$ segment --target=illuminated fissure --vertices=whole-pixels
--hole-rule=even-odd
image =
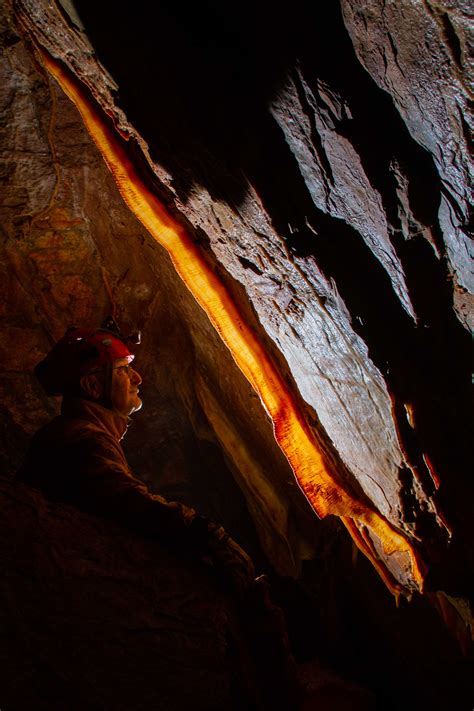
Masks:
[[[317,514],[321,517],[331,514],[340,516],[358,547],[372,562],[391,591],[397,596],[401,589],[374,551],[361,536],[362,527],[370,528],[381,541],[387,554],[399,551],[410,554],[413,578],[419,588],[423,587],[422,567],[416,552],[407,538],[393,527],[383,516],[357,499],[336,481],[328,469],[316,439],[303,417],[298,406],[276,367],[251,329],[244,321],[226,288],[215,274],[186,230],[169,214],[138,173],[128,155],[126,144],[118,132],[114,130],[69,70],[42,49],[38,48],[46,67],[78,109],[87,128],[114,177],[125,202],[154,238],[166,249],[179,275],[207,315],[231,353],[235,362],[257,393],[273,421],[275,437],[292,468],[298,482]]]
[[[345,517],[341,517],[341,519],[357,547],[372,563],[385,584],[394,596],[398,604],[399,599],[404,591],[402,584],[398,583],[377,555],[373,545],[363,525],[361,527],[359,522],[353,519]]]

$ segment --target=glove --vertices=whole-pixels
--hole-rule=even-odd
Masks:
[[[175,502],[170,503],[160,500],[166,509],[160,513],[173,514],[176,518],[176,524],[173,539],[175,545],[188,552],[192,558],[198,558],[210,565],[215,571],[219,579],[229,591],[242,597],[252,586],[255,578],[254,566],[250,558],[244,551],[226,532],[223,527],[216,525],[205,517],[196,514],[195,511]]]
[[[216,571],[221,576],[221,580],[228,589],[239,597],[244,597],[251,589],[254,583],[255,577],[255,570],[251,559],[239,545],[225,532],[223,528],[216,528],[210,537],[209,546],[209,556]]]

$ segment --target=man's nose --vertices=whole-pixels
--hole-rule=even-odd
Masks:
[[[131,380],[133,384],[139,385],[142,381],[142,379],[140,375],[137,371],[132,368],[131,371]]]

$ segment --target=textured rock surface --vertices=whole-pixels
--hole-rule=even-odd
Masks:
[[[117,84],[104,72],[83,33],[53,4],[23,0],[11,4],[24,25],[7,27],[1,96],[4,130],[2,236],[1,432],[3,461],[9,472],[19,460],[29,434],[53,412],[29,375],[32,366],[71,322],[98,321],[113,309],[124,326],[142,327],[147,338],[137,365],[144,372],[146,409],[129,437],[129,456],[137,472],[162,493],[188,501],[221,521],[264,561],[260,547],[280,573],[295,573],[302,557],[313,557],[323,572],[340,525],[315,520],[273,438],[271,423],[198,306],[176,277],[168,258],[123,205],[75,110],[17,34],[26,24],[38,40],[79,75],[128,141],[131,156],[150,149],[149,183],[173,214],[185,223],[276,362],[341,477],[416,542],[430,568],[429,586],[457,597],[468,594],[472,561],[472,483],[469,474],[468,338],[464,239],[468,168],[454,104],[464,105],[461,75],[467,55],[462,38],[456,69],[440,30],[450,24],[461,38],[462,4],[436,11],[418,3],[352,5],[343,3],[344,19],[335,2],[323,19],[302,2],[290,18],[262,2],[252,9],[252,24],[246,20],[247,3],[231,18],[205,5],[198,10],[137,5],[131,14],[77,2],[87,33]],[[408,563],[393,556],[388,565],[404,585],[413,586]],[[386,608],[371,601],[366,609],[385,626]],[[431,32],[426,53],[409,36]],[[432,104],[427,100],[449,84],[454,89]],[[167,28],[156,42],[156,27]],[[370,73],[359,64],[354,47]]]
[[[118,527],[59,504],[49,504],[36,492],[0,479],[1,512],[0,520],[2,575],[0,583],[2,643],[0,647],[1,706],[8,710],[113,709],[145,709],[182,710],[191,708],[220,711],[230,707],[230,689],[231,679],[226,640],[226,605],[223,597],[198,569],[193,570],[155,544],[145,542]]]
[[[235,619],[235,607],[207,575],[164,550],[158,543],[148,542],[115,525],[77,511],[65,505],[48,503],[39,493],[0,477],[0,630],[0,701],[5,711],[62,711],[143,709],[223,711],[254,708],[237,680],[235,648],[229,643],[228,619]],[[436,613],[420,603],[396,609],[368,564],[359,571],[333,539],[325,541],[330,555],[320,559],[316,585],[319,596],[317,616],[304,598],[295,599],[288,618],[295,648],[300,647],[300,679],[306,691],[305,710],[370,711],[375,708],[392,709],[469,707],[471,659],[462,655],[441,625]],[[282,691],[273,665],[267,663],[265,681],[272,702],[265,708],[275,708]],[[268,641],[260,635],[257,647],[246,647],[254,672],[269,653]],[[246,617],[245,633],[249,641],[262,621],[260,612],[258,620]]]
[[[472,8],[467,2],[417,3],[407,1],[384,4],[377,2],[347,2],[343,0],[342,4],[345,21],[358,56],[378,85],[390,94],[412,137],[430,152],[440,179],[439,234],[427,225],[420,224],[409,211],[400,212],[401,226],[405,239],[409,239],[419,231],[431,242],[439,255],[446,257],[454,284],[454,304],[460,318],[472,327],[472,295],[474,286],[472,275],[472,227],[470,223],[472,199],[472,170],[470,141],[472,132],[472,115],[469,102],[473,79],[472,50]],[[400,188],[403,192],[403,175]],[[407,205],[403,197],[400,202]]]
[[[4,418],[3,464],[6,474],[15,470],[30,434],[51,417],[57,405],[45,399],[30,373],[33,366],[70,324],[98,323],[113,310],[124,328],[140,328],[147,333],[146,343],[137,356],[137,365],[144,378],[143,392],[146,407],[127,437],[126,445],[133,468],[154,488],[168,497],[186,501],[216,520],[220,520],[263,561],[254,527],[247,512],[246,497],[267,556],[281,573],[294,573],[299,565],[302,529],[312,525],[310,510],[293,479],[291,471],[274,441],[271,426],[257,401],[205,316],[176,276],[167,256],[125,207],[112,179],[85,130],[75,109],[53,82],[36,70],[22,43],[13,37],[3,63],[4,177],[2,279],[4,319],[1,340],[3,366],[1,375]],[[253,477],[243,485],[244,496],[235,485],[229,466],[239,476],[238,465],[226,460],[204,412],[206,394],[232,415],[242,456],[252,462]],[[241,433],[251,420],[255,426],[244,442]]]
[[[293,387],[310,422],[336,458],[336,468],[352,487],[358,487],[391,522],[413,537],[441,585],[465,588],[459,553],[471,513],[459,491],[470,484],[464,474],[468,460],[468,337],[452,309],[462,292],[451,261],[459,251],[458,273],[465,273],[464,251],[446,226],[440,168],[427,149],[445,142],[434,132],[430,146],[398,112],[398,100],[381,90],[360,65],[336,4],[321,17],[302,4],[301,14],[289,20],[260,2],[251,28],[245,23],[245,4],[229,26],[221,15],[206,5],[198,16],[178,9],[172,17],[165,3],[160,11],[138,6],[132,17],[110,12],[105,4],[91,12],[87,2],[76,5],[89,37],[120,88],[120,102],[115,101],[113,82],[95,61],[83,34],[56,10],[25,1],[14,5],[45,46],[69,65],[134,144],[144,147],[129,119],[148,143],[158,194],[173,213],[185,217],[209,260],[218,262],[221,278],[253,309],[261,326],[247,313]],[[364,13],[344,8],[344,16],[359,55],[373,45],[363,39]],[[408,3],[408,9],[427,24],[434,22],[430,9]],[[170,31],[155,44],[154,25],[168,26]],[[405,584],[406,575],[393,558],[388,565]],[[434,52],[424,66],[437,62],[440,43],[433,35]],[[444,559],[450,531],[454,533],[451,562]],[[467,163],[457,173],[465,196]],[[369,17],[394,19],[375,8]],[[370,38],[383,55],[382,39]],[[380,84],[381,70],[370,69]],[[442,69],[445,83],[452,67]],[[413,104],[424,102],[414,91]],[[425,70],[425,86],[432,81]]]

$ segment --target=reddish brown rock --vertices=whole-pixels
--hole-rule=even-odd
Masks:
[[[177,218],[185,219],[210,262],[220,263],[219,274],[290,383],[299,404],[339,477],[420,545],[427,565],[439,564],[439,550],[445,550],[454,527],[449,520],[457,506],[451,470],[461,471],[466,452],[464,424],[467,408],[463,381],[468,342],[449,311],[453,293],[440,258],[442,250],[438,228],[433,227],[440,193],[436,168],[428,154],[411,138],[394,107],[358,64],[338,10],[333,9],[314,30],[321,41],[311,42],[304,35],[295,64],[290,45],[286,46],[278,76],[273,75],[266,58],[258,55],[258,70],[251,81],[271,91],[271,112],[249,91],[247,111],[254,111],[253,131],[240,156],[225,141],[226,124],[211,138],[199,123],[180,134],[179,147],[173,127],[177,110],[195,99],[193,83],[185,81],[179,94],[173,93],[157,57],[152,71],[162,79],[167,98],[158,112],[153,104],[144,112],[134,86],[147,81],[139,63],[146,60],[146,8],[137,10],[137,23],[143,35],[143,47],[124,62],[125,52],[117,53],[100,30],[107,11],[89,16],[86,4],[78,9],[99,52],[120,83],[128,119],[113,95],[114,83],[91,54],[90,45],[75,16],[68,19],[61,8],[34,6],[26,0],[15,4],[18,18],[53,55],[65,61],[129,140],[137,156],[146,147],[129,118],[141,129],[150,146],[150,166],[161,183],[153,182],[155,191]],[[176,80],[186,68],[185,25],[168,39],[181,48]],[[322,53],[338,38],[338,61],[327,67]],[[128,47],[128,25],[114,15],[114,30]],[[79,303],[85,288],[73,280],[70,284],[70,297]],[[239,397],[228,381],[221,384],[218,398]],[[443,342],[447,334],[462,365],[454,375],[451,365],[454,350]],[[212,78],[201,77],[200,86],[212,103]],[[394,557],[383,563],[407,582]],[[224,144],[232,176],[228,182],[223,172]],[[457,454],[451,455],[441,442],[447,436]],[[282,27],[276,13],[272,29],[278,37]],[[463,510],[457,542],[469,515]],[[117,275],[120,295],[125,296],[127,286]],[[36,258],[47,272],[46,253]],[[254,42],[239,25],[243,42]],[[215,142],[215,160],[209,157],[210,142]],[[230,95],[218,110],[233,105]],[[424,265],[423,280],[419,279],[420,259]],[[384,548],[374,541],[380,557]],[[52,283],[52,299],[59,300]],[[239,111],[231,121],[237,126]]]
[[[1,379],[7,427],[18,426],[20,443],[6,435],[2,454],[8,474],[17,467],[28,436],[51,416],[58,404],[45,399],[32,375],[33,367],[71,324],[98,324],[112,312],[125,330],[139,328],[146,334],[143,348],[137,350],[137,366],[143,375],[145,410],[125,442],[134,468],[154,489],[195,506],[216,520],[222,520],[263,560],[259,545],[278,571],[294,575],[307,548],[302,531],[311,525],[311,513],[274,439],[272,429],[260,405],[205,316],[179,280],[163,250],[153,240],[125,206],[101,158],[84,129],[75,108],[50,79],[35,72],[31,56],[24,53],[24,44],[12,40],[4,66],[5,77],[3,103],[5,119],[4,162],[8,179],[4,185],[3,223],[5,238],[3,257],[4,318],[0,344],[3,368]],[[239,479],[238,465],[224,460],[217,435],[206,419],[205,402],[195,388],[198,378],[207,383],[223,410],[233,411],[238,434],[243,439],[249,420],[256,424],[241,447],[261,475],[245,486],[254,523],[247,513],[245,499],[234,483],[230,468]],[[22,121],[30,123],[29,150],[16,150],[15,137],[24,142],[27,131]],[[38,196],[37,186],[43,180],[51,192]],[[17,196],[21,194],[23,203],[19,213]],[[290,520],[303,519],[296,525],[289,526]],[[23,188],[26,174],[31,178]],[[28,112],[23,108],[28,96]]]
[[[127,438],[129,461],[151,487],[192,504],[223,522],[262,562],[292,576],[301,569],[328,621],[325,645],[340,662],[343,648],[360,679],[365,665],[382,685],[397,687],[398,703],[411,692],[422,704],[424,687],[436,701],[440,659],[464,698],[463,664],[440,632],[431,654],[428,641],[419,641],[419,657],[428,657],[426,676],[413,657],[403,666],[413,628],[419,640],[438,623],[415,598],[411,611],[393,612],[381,587],[360,558],[351,564],[351,549],[337,521],[317,522],[273,436],[271,421],[202,311],[179,280],[167,256],[123,204],[112,179],[70,102],[47,74],[26,38],[38,42],[74,72],[127,141],[129,154],[163,204],[185,225],[276,364],[341,480],[410,538],[428,567],[427,586],[457,601],[469,595],[472,564],[472,484],[469,474],[469,435],[467,307],[460,300],[467,286],[464,244],[467,160],[455,106],[464,107],[462,81],[465,53],[461,3],[444,11],[410,3],[343,7],[344,21],[335,3],[324,18],[307,7],[282,16],[263,2],[252,8],[252,28],[245,19],[246,2],[230,23],[220,23],[206,6],[198,18],[177,7],[178,20],[172,23],[164,10],[139,5],[123,16],[102,3],[90,15],[86,3],[77,3],[85,32],[60,4],[17,0],[6,27],[0,103],[3,111],[1,309],[1,457],[8,473],[20,460],[28,435],[55,412],[30,375],[32,367],[71,323],[98,322],[112,310],[125,328],[140,327],[146,336],[137,363],[144,376],[145,407]],[[388,556],[375,536],[365,535],[373,550],[407,591],[416,587],[407,556],[398,553]],[[314,624],[305,622],[313,654],[319,638]],[[450,24],[461,45],[456,61]],[[157,44],[155,26],[168,28]],[[422,53],[424,35],[430,37],[429,51]],[[386,647],[377,654],[381,628]]]

